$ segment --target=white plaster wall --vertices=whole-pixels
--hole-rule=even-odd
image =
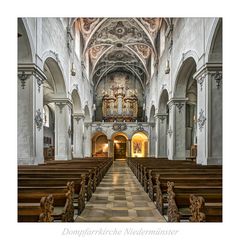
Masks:
[[[71,53],[67,45],[67,34],[68,18],[24,18],[23,21],[29,40],[31,46],[33,59],[32,62],[35,63],[43,70],[44,61],[44,57],[47,52],[52,52],[56,57],[64,78],[67,96],[71,100],[70,92],[73,87],[73,84],[78,84],[78,92],[81,99],[82,107],[83,109],[85,104],[89,105],[90,115],[92,115],[92,87],[87,79],[82,79],[81,66],[81,60],[75,57],[74,45]],[[27,134],[20,134],[25,129],[20,128],[18,142],[18,160],[19,164],[35,164],[43,161],[43,128],[39,131],[35,129],[35,124],[32,123],[28,125],[29,131],[25,131]],[[42,109],[43,105],[42,86],[40,94],[36,94],[31,101],[27,101],[24,91],[19,91],[19,96],[18,100],[25,99],[24,104],[19,111],[18,118],[18,122],[23,122],[23,113],[24,109],[29,109],[27,107],[29,104],[30,110],[34,105],[34,109]],[[71,76],[71,66],[73,59],[76,70],[76,76]],[[28,121],[34,122],[33,121],[35,110],[32,113],[28,110]],[[24,59],[18,59],[19,63],[24,62],[31,62]],[[30,143],[24,145],[27,140]],[[30,146],[27,149],[25,145]],[[73,38],[72,45],[74,42]]]
[[[178,71],[184,59],[190,55],[194,56],[194,57],[197,62],[197,69],[204,65],[205,62],[206,46],[209,41],[214,23],[216,22],[216,18],[181,18],[177,19],[174,19],[173,24],[174,24],[173,35],[173,45],[170,58],[169,57],[169,52],[168,48],[169,44],[169,39],[166,38],[165,49],[162,55],[159,60],[158,74],[157,78],[153,79],[147,87],[149,92],[146,96],[147,112],[148,119],[150,115],[150,108],[152,102],[156,103],[156,108],[158,108],[159,101],[162,90],[163,84],[167,84],[164,87],[168,90],[169,94],[169,99],[173,96],[174,88]],[[170,73],[165,75],[165,68],[167,59],[170,59]],[[185,58],[182,56],[185,55]]]
[[[209,43],[209,38],[211,38],[214,25],[216,22],[216,18],[181,18],[174,20],[173,39],[173,45],[170,58],[168,49],[169,43],[169,39],[166,38],[165,49],[159,61],[158,70],[158,75],[154,74],[146,90],[146,109],[148,120],[150,116],[150,109],[153,103],[156,109],[156,113],[158,112],[160,96],[164,88],[168,90],[170,100],[173,96],[174,88],[177,74],[182,62],[189,56],[193,56],[197,63],[197,70],[202,66],[203,66],[206,60],[206,50]],[[32,60],[43,67],[43,63],[41,58],[45,52],[50,51],[55,52],[58,56],[62,68],[67,92],[70,99],[70,92],[74,84],[78,84],[78,91],[80,96],[82,109],[87,105],[92,117],[93,94],[94,94],[92,86],[88,79],[82,77],[81,60],[75,55],[74,48],[73,48],[71,53],[67,46],[67,32],[66,28],[68,24],[68,18],[25,18],[24,22],[26,26],[32,46],[34,59]],[[76,69],[76,76],[71,76],[70,72],[72,60],[73,61]],[[165,75],[165,66],[168,59],[170,60],[170,73]]]
[[[30,31],[30,33],[33,39],[33,42],[35,46],[41,42],[41,52],[38,56],[42,57],[46,51],[52,51],[57,54],[61,64],[67,92],[69,97],[70,90],[74,84],[78,84],[79,92],[81,100],[82,106],[85,102],[89,106],[90,114],[92,115],[91,111],[92,109],[92,87],[88,80],[82,77],[81,68],[81,61],[76,55],[73,47],[72,52],[70,52],[67,46],[67,32],[66,28],[68,23],[68,18],[42,18],[42,27],[40,33],[38,29],[38,34],[36,34],[37,29],[36,24],[36,18],[26,18],[26,22]],[[76,76],[71,76],[70,72],[71,66],[72,61],[74,61],[76,72]]]

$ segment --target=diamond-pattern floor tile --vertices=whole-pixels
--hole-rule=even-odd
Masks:
[[[89,202],[87,202],[84,210],[81,215],[76,217],[76,222],[164,222],[166,221],[162,215],[158,212],[154,204],[147,195],[131,170],[127,165],[126,161],[114,161],[112,166],[107,173],[93,195]]]

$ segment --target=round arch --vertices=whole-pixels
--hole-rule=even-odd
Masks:
[[[24,63],[24,62],[28,63],[33,62],[34,58],[35,49],[31,34],[30,30],[26,21],[26,19],[22,18],[18,18],[18,63]]]
[[[65,81],[63,73],[59,64],[54,58],[50,57],[47,57],[44,63],[44,73],[45,73],[47,77],[47,81],[52,87],[55,95],[56,93],[57,95],[57,97],[67,97],[66,91],[67,92],[66,88]]]
[[[159,113],[167,113],[168,109],[167,111],[167,103],[169,100],[169,95],[167,89],[164,89],[161,94],[159,100],[159,106],[158,104],[159,108],[158,106]]]
[[[61,98],[67,98],[67,92],[63,72],[58,61],[54,57],[54,55],[49,54],[45,56],[43,66],[44,72],[47,78],[43,84],[43,104],[51,107],[53,115],[52,118],[54,119],[58,119],[56,109],[55,100]],[[51,151],[53,159],[61,159],[60,152],[59,154],[60,149],[58,144],[60,136],[59,132],[67,132],[67,130],[60,124],[65,121],[70,124],[72,120],[70,115],[61,115],[64,121],[56,121],[50,128],[45,127],[43,130],[43,135],[44,139],[51,137],[52,147]],[[64,138],[63,140],[69,147],[68,151],[71,152],[71,141],[73,141],[73,134],[70,139]],[[49,146],[45,145],[44,148],[44,152],[49,151]],[[47,159],[46,154],[44,154],[45,161]],[[70,159],[70,154],[65,157]]]
[[[123,132],[116,132],[111,135],[111,139],[114,140],[115,137],[119,135],[124,136],[128,141],[129,139],[129,138],[127,134]]]
[[[189,57],[183,62],[182,63],[178,71],[175,82],[173,94],[174,98],[185,98],[186,96],[187,85],[189,80],[189,78],[191,78],[196,71],[196,62],[194,58],[193,57]]]
[[[127,156],[130,156],[129,148],[131,148],[127,145],[129,144],[128,137],[125,133],[121,132],[117,132],[112,134],[111,140],[113,144],[112,143],[112,147],[111,151],[113,152],[114,159],[117,160],[125,160]]]
[[[138,131],[133,134],[131,142],[131,147],[132,157],[147,157],[148,155],[149,149],[148,151],[149,145],[149,141],[148,137],[145,132],[141,131],[141,132]]]
[[[156,111],[155,107],[156,106],[152,105],[150,111],[149,118],[149,122],[154,122],[155,120],[154,115],[155,117]]]
[[[90,111],[88,105],[85,105],[84,110],[85,121],[88,122],[92,121],[91,120],[91,118]]]
[[[184,114],[180,115],[170,116],[170,122],[172,118],[179,118],[179,120],[173,120],[176,121],[176,125],[175,129],[178,129],[178,134],[177,132],[175,137],[177,142],[181,142],[181,147],[178,148],[178,152],[175,152],[175,158],[180,158],[180,159],[191,156],[191,149],[196,146],[197,139],[196,136],[196,131],[197,127],[196,124],[197,102],[197,83],[193,76],[196,71],[197,67],[197,63],[193,57],[189,57],[183,61],[180,67],[176,77],[173,95],[174,100],[183,101],[184,111],[183,109]]]
[[[144,135],[148,138],[149,138],[149,133],[147,131],[143,130],[139,131],[140,130],[136,130],[131,133],[131,138],[129,139],[132,139],[134,135],[138,133],[142,133]]]
[[[73,114],[80,113],[81,113],[81,101],[78,91],[75,89],[74,89],[71,94],[73,106]]]
[[[211,56],[213,52],[214,46],[218,38],[221,38],[219,42],[223,43],[222,42],[222,19],[220,18],[216,18],[213,23],[210,33],[207,43],[206,48],[206,62],[210,62],[212,60],[211,57],[213,56]],[[221,53],[222,51],[222,45],[220,49],[219,50],[220,55]],[[220,56],[218,56],[219,58],[223,56],[221,55]],[[218,60],[222,60],[222,57],[221,59]]]
[[[98,131],[92,136],[92,155],[95,157],[107,157],[108,155],[108,151],[109,147],[108,142],[107,135],[102,132]]]

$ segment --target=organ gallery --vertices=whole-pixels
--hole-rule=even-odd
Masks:
[[[120,85],[112,85],[109,90],[103,90],[103,100],[102,107],[103,117],[104,121],[108,121],[111,122],[116,121],[120,122],[124,121],[129,122],[137,120],[138,106],[137,90],[135,89],[130,89],[126,86],[122,85],[118,84]]]
[[[18,18],[18,25],[18,105],[18,222],[33,222],[157,222],[222,222],[222,48],[222,18],[168,18],[164,17],[144,18],[113,18],[79,18]]]

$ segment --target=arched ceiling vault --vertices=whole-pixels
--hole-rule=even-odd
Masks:
[[[162,20],[161,18],[79,18],[80,26],[80,30],[83,37],[83,56],[88,55],[90,70],[89,74],[93,82],[96,84],[104,74],[115,69],[122,68],[128,70],[140,80],[141,80],[141,84],[149,78],[150,74],[150,66],[149,62],[152,58],[156,61],[158,57],[155,44],[156,40]]]

